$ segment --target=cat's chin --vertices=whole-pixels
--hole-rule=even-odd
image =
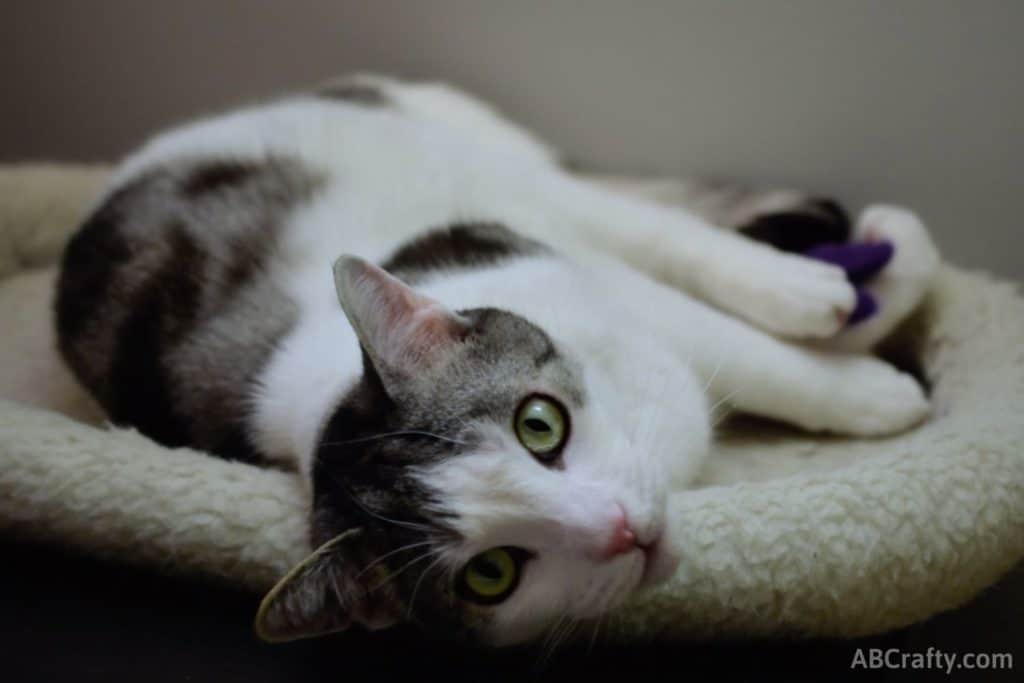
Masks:
[[[648,548],[644,549],[644,562],[643,571],[637,585],[636,590],[644,590],[665,582],[673,576],[680,562],[680,555],[670,543],[660,540]]]

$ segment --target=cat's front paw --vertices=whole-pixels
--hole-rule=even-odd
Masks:
[[[881,436],[901,432],[921,422],[930,413],[930,404],[921,387],[914,378],[877,359],[847,357],[839,368],[829,393],[819,404],[825,414],[818,428],[833,432],[858,436]]]
[[[762,248],[762,254],[745,265],[745,274],[732,290],[736,294],[730,308],[761,328],[781,336],[797,338],[822,338],[834,335],[844,326],[856,303],[856,294],[841,268],[806,258]]]

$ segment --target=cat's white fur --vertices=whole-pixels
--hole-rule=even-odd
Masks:
[[[809,429],[873,436],[905,429],[924,417],[929,405],[915,381],[879,360],[783,340],[834,338],[855,298],[840,269],[788,255],[714,228],[685,211],[624,197],[574,178],[558,167],[549,149],[478,102],[440,85],[409,85],[371,77],[395,105],[372,108],[300,97],[196,123],[160,136],[120,167],[121,179],[168,160],[210,155],[248,159],[276,153],[298,158],[327,173],[326,189],[291,215],[274,273],[302,308],[298,324],[277,350],[253,399],[249,430],[269,456],[294,460],[307,477],[319,431],[340,397],[362,372],[356,336],[340,310],[331,277],[331,262],[343,252],[379,262],[401,243],[427,227],[474,219],[494,220],[555,247],[565,259],[523,258],[495,267],[431,279],[417,291],[451,309],[491,306],[517,313],[543,328],[584,370],[587,406],[575,415],[562,471],[545,470],[523,452],[508,424],[486,425],[490,437],[476,456],[455,459],[423,475],[447,492],[465,542],[447,550],[445,561],[457,564],[494,545],[522,545],[536,552],[516,593],[496,608],[492,637],[497,643],[523,640],[561,616],[595,616],[644,582],[644,554],[638,551],[599,561],[591,551],[605,543],[616,505],[621,505],[639,539],[647,543],[662,535],[667,491],[692,480],[709,450],[711,403],[725,400],[740,410],[784,420]],[[671,571],[678,548],[660,547],[645,577],[651,581]],[[917,219],[893,210],[879,208],[869,222],[902,226]],[[859,352],[873,339],[854,342]]]

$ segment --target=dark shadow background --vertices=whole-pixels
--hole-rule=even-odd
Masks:
[[[671,643],[629,647],[601,646],[560,651],[544,664],[536,652],[468,651],[437,643],[411,632],[350,633],[312,641],[270,646],[257,642],[250,630],[259,596],[236,592],[223,586],[164,576],[7,540],[0,544],[0,677],[5,683],[33,683],[45,681],[244,683],[343,681],[424,681],[620,680],[635,683],[639,680],[785,680],[789,681],[898,680],[1020,681],[1024,658],[1020,629],[1024,612],[1024,571],[1018,570],[1015,581],[1005,581],[965,608],[894,633],[854,641],[820,640],[793,642]],[[945,652],[1012,652],[1015,668],[1009,671],[960,671],[949,677],[940,672],[850,670],[856,648],[898,648],[907,653],[925,653],[930,646]]]

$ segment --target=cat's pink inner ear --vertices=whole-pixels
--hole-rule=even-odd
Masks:
[[[468,322],[436,301],[419,293],[382,269],[364,260],[343,255],[334,266],[335,280],[339,301],[361,342],[373,359],[393,369],[414,371],[440,357],[454,344],[462,339],[469,327]]]

